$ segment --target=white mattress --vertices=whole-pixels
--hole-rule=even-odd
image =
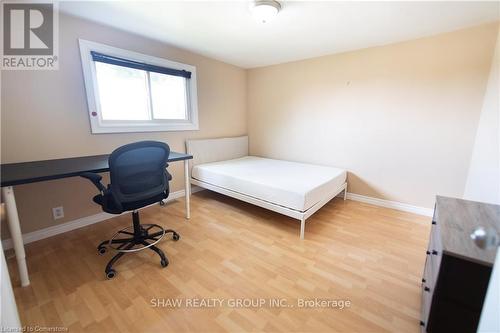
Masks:
[[[330,195],[346,182],[346,171],[338,168],[321,166],[249,156],[241,158],[197,165],[192,168],[192,175],[194,179],[256,198],[299,211],[305,211],[321,200]]]

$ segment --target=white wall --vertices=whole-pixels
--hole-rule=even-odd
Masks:
[[[464,198],[477,201],[493,203],[500,203],[500,132],[499,89],[500,83],[499,79],[500,63],[500,33],[497,37],[497,43],[491,68],[478,126],[465,189],[464,194]]]
[[[0,328],[7,329],[12,329],[12,332],[18,332],[14,329],[21,327],[20,321],[15,300],[9,275],[3,251],[0,251],[0,296]]]
[[[494,266],[489,285],[479,324],[478,331],[480,333],[491,333],[500,332],[500,250],[497,250],[496,260]]]
[[[464,194],[464,198],[471,200],[500,204],[500,105],[499,101],[500,85],[499,75],[500,67],[500,29],[499,27],[495,51],[479,122],[467,180]],[[497,254],[478,328],[478,332],[485,333],[500,332],[500,251],[497,250]]]

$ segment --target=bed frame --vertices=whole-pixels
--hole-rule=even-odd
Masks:
[[[190,140],[186,141],[186,145],[187,153],[194,156],[189,169],[189,173],[191,176],[191,170],[193,166],[206,163],[221,161],[248,156],[248,136],[201,140]],[[305,211],[301,211],[295,210],[253,197],[234,191],[201,181],[195,179],[189,176],[191,184],[238,199],[275,212],[297,219],[301,222],[300,231],[300,239],[304,239],[305,227],[306,220],[327,203],[343,191],[344,193],[344,200],[346,200],[347,190],[347,181],[320,201]]]

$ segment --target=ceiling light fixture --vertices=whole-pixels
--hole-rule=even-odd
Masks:
[[[256,0],[253,5],[252,10],[253,16],[259,21],[265,23],[272,19],[277,15],[281,8],[281,4],[277,1],[273,0]]]

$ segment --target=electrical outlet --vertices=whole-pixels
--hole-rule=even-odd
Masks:
[[[53,219],[55,220],[60,219],[64,217],[64,211],[62,206],[58,206],[60,207],[55,207],[52,209],[53,213]]]

